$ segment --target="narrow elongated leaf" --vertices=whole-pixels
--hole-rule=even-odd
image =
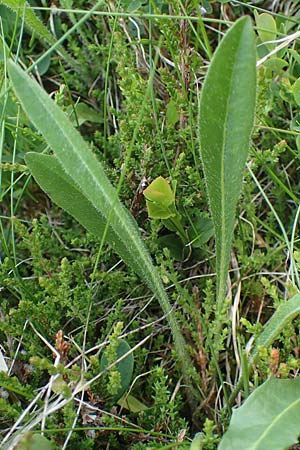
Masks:
[[[254,391],[240,408],[234,410],[228,431],[225,434],[217,450],[284,450],[295,444],[300,433],[300,424],[299,420],[300,410],[300,378],[295,379],[270,379]]]
[[[219,305],[223,302],[225,295],[226,281],[237,202],[241,190],[243,173],[249,148],[249,141],[253,125],[256,94],[256,59],[255,40],[250,18],[244,17],[236,22],[232,28],[228,31],[216,51],[209,68],[202,90],[200,108],[200,148],[211,212],[215,228],[216,248],[217,282],[217,297]]]
[[[260,335],[256,341],[253,349],[250,355],[250,359],[247,370],[249,374],[252,373],[253,366],[257,361],[259,357],[259,351],[260,347],[268,347],[272,345],[274,341],[278,338],[279,334],[285,329],[292,320],[300,314],[300,297],[297,293],[296,295],[286,302],[280,305],[269,321],[269,322],[264,325],[264,328]],[[233,402],[241,388],[243,383],[243,377],[241,377],[230,398],[230,402]]]
[[[172,309],[165,292],[158,273],[142,240],[136,223],[132,217],[119,200],[116,189],[112,186],[107,177],[102,166],[81,136],[72,125],[68,118],[40,87],[37,83],[13,62],[9,60],[8,65],[10,77],[16,94],[29,117],[38,130],[42,133],[45,139],[54,152],[62,168],[77,188],[98,213],[104,224],[108,221],[109,225],[109,233],[107,237],[119,255],[148,285],[158,299],[164,312],[167,316],[174,339],[177,353],[183,370],[187,377],[187,369],[190,365],[183,338],[173,314]]]
[[[256,341],[254,349],[252,353],[252,358],[254,362],[255,362],[259,352],[259,347],[268,347],[276,340],[279,335],[283,330],[296,316],[300,314],[300,296],[297,294],[286,302],[280,305],[269,321],[265,326],[264,329]]]

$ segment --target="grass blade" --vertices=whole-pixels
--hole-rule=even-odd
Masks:
[[[217,279],[217,301],[220,308],[226,294],[226,280],[230,254],[230,249],[234,226],[236,206],[241,189],[244,168],[249,148],[249,142],[254,120],[256,93],[256,59],[255,38],[249,17],[244,17],[235,23],[227,33],[216,51],[210,66],[203,86],[200,105],[200,148],[211,212],[215,228]]]
[[[39,38],[55,48],[57,46],[56,41],[54,37],[44,25],[36,15],[35,13],[28,3],[24,0],[0,0],[0,4],[4,4],[5,6],[9,8],[22,18],[23,14],[24,16],[25,25],[33,31]],[[76,68],[78,65],[75,60],[71,57],[60,44],[57,49],[64,58],[72,67]]]
[[[72,125],[68,118],[40,87],[37,83],[13,62],[9,60],[8,65],[9,73],[15,92],[28,116],[37,129],[42,133],[46,141],[54,152],[63,170],[82,194],[93,206],[105,224],[109,218],[109,232],[107,237],[109,242],[120,256],[146,283],[157,297],[164,312],[167,316],[174,340],[176,350],[182,369],[186,375],[190,364],[188,355],[185,349],[184,341],[158,273],[142,240],[136,223],[118,198],[117,192],[108,179],[101,164],[96,158],[82,137]],[[114,239],[117,235],[118,239]]]

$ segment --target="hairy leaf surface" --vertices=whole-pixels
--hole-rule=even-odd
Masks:
[[[165,292],[159,275],[141,238],[136,222],[119,200],[117,192],[108,179],[101,164],[92,152],[82,137],[72,125],[67,116],[29,76],[13,62],[8,62],[9,73],[15,92],[27,114],[35,126],[42,134],[48,144],[55,153],[58,161],[66,175],[66,180],[71,179],[75,187],[85,197],[85,201],[92,204],[92,215],[97,211],[100,219],[104,224],[108,223],[109,231],[107,238],[108,242],[112,245],[120,256],[148,285],[158,299],[164,312],[167,316],[172,331],[179,360],[184,371],[189,364],[189,358],[185,349],[183,338],[173,314],[171,306]],[[59,171],[57,182],[61,183],[61,171]],[[57,178],[53,177],[53,183],[56,183]]]
[[[230,249],[233,232],[237,202],[240,194],[246,159],[248,154],[250,137],[254,120],[256,93],[256,58],[255,39],[250,18],[244,17],[235,23],[222,40],[211,62],[202,90],[200,108],[200,147],[212,217],[215,226],[217,273],[217,298],[219,304],[223,302],[225,296],[226,280],[230,254]]]

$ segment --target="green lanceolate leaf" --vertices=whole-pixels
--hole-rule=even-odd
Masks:
[[[101,164],[78,132],[72,125],[68,118],[40,87],[37,83],[15,64],[9,60],[8,65],[10,77],[16,94],[29,117],[35,126],[43,135],[47,143],[53,150],[62,169],[67,174],[66,181],[69,192],[74,187],[85,199],[84,207],[88,208],[88,202],[92,205],[90,214],[93,219],[97,210],[99,220],[103,223],[102,230],[107,222],[109,231],[106,238],[123,260],[145,281],[156,296],[164,312],[167,316],[174,339],[177,354],[183,370],[187,378],[187,369],[190,365],[183,338],[173,314],[171,306],[165,292],[158,273],[142,240],[136,223],[118,198],[117,192],[108,179]],[[28,163],[32,165],[34,177],[37,163],[29,154]],[[62,183],[62,173],[60,169],[57,177],[53,177],[53,183]],[[82,217],[78,210],[71,212],[75,217]],[[38,168],[35,175],[40,178],[42,184],[41,172]],[[57,193],[53,187],[52,193]],[[83,225],[89,227],[89,223]],[[61,200],[61,196],[56,198]],[[45,185],[49,182],[48,178]]]
[[[284,450],[296,443],[300,432],[299,413],[300,415],[300,378],[295,379],[270,379],[254,391],[240,408],[234,409],[231,421],[228,429],[220,443],[218,450]]]
[[[256,340],[253,350],[251,351],[250,358],[247,369],[248,374],[252,373],[253,367],[258,361],[260,348],[266,348],[272,345],[279,335],[289,324],[292,320],[300,314],[300,296],[297,294],[286,302],[281,304],[271,318],[265,325],[260,335]],[[243,377],[241,377],[230,398],[230,402],[233,402],[243,383]]]
[[[283,330],[296,316],[300,314],[300,295],[296,295],[290,299],[280,305],[269,321],[264,327],[263,331],[255,342],[255,346],[252,353],[252,359],[254,363],[255,363],[258,356],[260,347],[267,347],[271,345],[276,340],[279,335]]]
[[[215,53],[207,73],[202,90],[200,105],[200,121],[199,125],[200,139],[200,148],[212,218],[214,222],[216,245],[217,285],[217,298],[219,306],[224,300],[226,288],[226,280],[230,254],[230,249],[235,219],[236,208],[242,185],[242,180],[249,147],[249,142],[254,120],[256,92],[256,58],[255,39],[251,24],[250,18],[244,17],[236,22],[226,34]]]

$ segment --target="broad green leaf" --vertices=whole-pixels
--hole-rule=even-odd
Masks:
[[[217,278],[217,296],[219,308],[224,299],[226,290],[226,281],[237,202],[240,194],[246,159],[248,154],[250,137],[253,126],[256,95],[256,59],[255,38],[249,17],[243,17],[234,24],[224,37],[215,53],[207,73],[201,94],[199,131],[200,135],[200,149],[212,217],[215,229]]]
[[[10,9],[5,6],[0,4],[0,15],[2,23],[3,33],[4,36],[9,36],[13,35],[15,24],[16,16],[14,12]]]
[[[160,247],[162,248],[166,248],[170,251],[170,255],[176,260],[178,261],[182,261],[187,257],[189,253],[189,249],[184,245],[182,241],[177,235],[171,234],[166,234],[168,235],[159,236],[157,240]]]
[[[115,401],[119,400],[125,392],[129,386],[132,378],[134,363],[134,357],[132,352],[113,367],[111,370],[117,370],[120,375],[120,383],[121,385],[119,389],[114,398]],[[120,358],[124,355],[131,350],[130,346],[124,339],[120,339],[116,354],[116,359]],[[110,365],[104,353],[103,354],[100,363],[100,370],[103,371]]]
[[[191,226],[189,230],[189,234],[190,242],[193,248],[199,248],[203,247],[203,244],[207,242],[213,235],[214,230],[213,229],[213,224],[210,218],[206,217],[204,213],[200,211],[196,211],[191,220]]]
[[[48,54],[48,55],[41,60],[37,65],[37,70],[40,76],[46,74],[49,69],[51,62],[51,55]]]
[[[143,0],[123,0],[120,2],[124,5],[123,6],[127,12],[131,12],[135,11],[140,8],[143,4]]]
[[[258,15],[256,15],[256,19],[257,31],[260,38],[262,42],[267,42],[276,39],[277,32],[277,28],[276,23],[272,15],[267,13],[263,13]],[[271,46],[273,45],[272,43]]]
[[[202,6],[205,10],[205,14],[211,14],[213,12],[213,8],[211,3],[207,0],[202,0],[201,5],[202,3]]]
[[[174,126],[178,121],[179,120],[179,116],[178,109],[176,103],[172,100],[170,100],[167,106],[166,115],[167,124],[170,126]]]
[[[252,358],[255,363],[259,353],[259,347],[267,347],[272,344],[287,325],[289,323],[298,315],[300,314],[300,295],[297,294],[287,301],[281,304],[275,312],[256,341],[255,346],[252,353]]]
[[[296,142],[297,150],[300,151],[300,136],[299,134],[296,138]]]
[[[292,56],[299,65],[300,65],[300,56],[298,52],[294,49],[290,49],[289,47],[288,51],[291,56],[292,54]]]
[[[34,434],[31,432],[26,432],[19,442],[17,446],[18,450],[50,450],[53,448],[51,442],[43,436],[38,434]]]
[[[300,433],[300,424],[299,420],[300,410],[300,378],[292,379],[275,379],[271,378],[259,387],[251,394],[240,408],[234,409],[229,428],[218,447],[218,450],[285,450],[298,441],[298,437]]]
[[[293,118],[290,122],[290,129],[291,131],[295,131],[300,133],[300,113],[298,112],[297,111]]]
[[[30,78],[25,72],[12,62],[8,61],[9,72],[14,90],[24,109],[34,125],[42,134],[48,144],[54,152],[63,170],[86,199],[99,214],[100,219],[104,225],[108,222],[109,231],[107,238],[109,242],[124,261],[145,281],[156,296],[164,312],[167,316],[174,339],[177,355],[186,378],[188,380],[187,369],[191,363],[185,348],[184,341],[158,273],[143,242],[137,225],[130,214],[119,200],[116,189],[110,183],[101,164],[97,159],[81,136],[71,124],[68,118],[35,81]],[[90,214],[94,216],[94,211]]]

